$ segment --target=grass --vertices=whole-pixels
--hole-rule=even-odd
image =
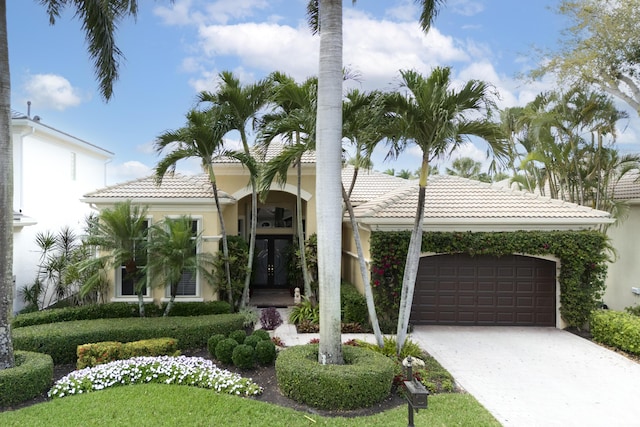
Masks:
[[[15,411],[0,413],[0,423],[3,427],[16,426],[40,426],[55,427],[116,425],[121,426],[177,426],[181,425],[198,426],[222,425],[227,426],[265,426],[284,425],[288,427],[303,426],[407,426],[407,406],[403,406],[371,416],[350,418],[336,417],[323,417],[241,397],[217,394],[211,390],[177,385],[143,384],[107,389],[93,393],[76,395],[39,404]],[[501,426],[470,394],[440,394],[429,397],[429,408],[415,414],[414,425],[443,426]]]

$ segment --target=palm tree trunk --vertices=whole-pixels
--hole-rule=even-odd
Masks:
[[[424,216],[425,197],[427,180],[428,162],[423,159],[420,177],[419,191],[415,223],[411,235],[405,266],[403,278],[397,330],[397,354],[399,355],[406,339],[413,298],[415,287],[415,282],[419,265],[422,242],[422,235]]]
[[[10,87],[10,77],[6,13],[6,0],[0,0],[0,154],[0,206],[3,206],[0,225],[0,370],[14,367],[14,357],[9,317],[13,310],[13,274],[12,270],[13,254],[13,154],[11,136]]]
[[[240,308],[245,308],[249,300],[250,286],[252,275],[252,270],[254,258],[257,229],[257,208],[258,204],[257,189],[257,185],[255,177],[251,177],[252,194],[251,215],[249,247],[247,266],[247,269]]]
[[[296,209],[297,213],[296,216],[296,223],[298,239],[298,249],[300,253],[300,260],[303,276],[304,292],[307,297],[311,299],[313,297],[312,293],[310,275],[307,267],[306,260],[305,242],[302,217],[302,208],[301,185],[301,157],[299,157],[297,163],[297,186]]]
[[[341,161],[342,113],[342,0],[322,0],[319,5],[320,11],[320,49],[316,127],[317,155],[317,177],[316,181],[317,215],[319,300],[320,304],[320,339],[318,359],[321,364],[342,364],[340,295],[341,255],[341,204]]]
[[[215,177],[212,166],[208,165],[207,167],[210,180],[212,187],[217,212],[220,225],[220,230],[223,247],[223,254],[225,266],[225,270],[227,285],[227,290],[228,298],[227,298],[232,310],[235,308],[233,297],[233,289],[231,281],[229,253],[228,243],[224,219],[220,205],[217,186]]]
[[[366,266],[358,227],[351,202],[343,186],[342,189],[342,193],[346,208],[349,213],[355,243],[357,250],[358,257],[361,275],[362,277],[365,296],[369,317],[373,330],[377,345],[381,348],[385,347],[382,332],[381,332],[375,307],[372,289],[370,283],[370,276]]]

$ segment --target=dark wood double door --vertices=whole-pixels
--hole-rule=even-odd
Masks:
[[[288,256],[292,242],[292,236],[288,235],[257,235],[256,242],[254,260],[254,270],[252,287],[257,289],[272,288],[288,288],[288,276],[287,272]]]

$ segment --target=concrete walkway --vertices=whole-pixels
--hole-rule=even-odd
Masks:
[[[451,373],[459,385],[471,394],[505,426],[613,426],[617,427],[640,426],[640,364],[568,332],[553,328],[422,326],[418,326],[410,337],[416,341]]]

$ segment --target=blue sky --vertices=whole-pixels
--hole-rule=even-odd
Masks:
[[[111,102],[101,100],[79,22],[67,11],[53,27],[49,25],[45,9],[35,0],[8,0],[7,11],[13,109],[26,113],[27,101],[31,101],[31,115],[39,115],[44,123],[116,153],[113,162],[109,165],[108,180],[110,184],[149,175],[158,159],[152,149],[153,139],[163,131],[183,126],[186,111],[195,106],[197,92],[216,89],[216,74],[230,69],[247,84],[278,69],[300,80],[318,73],[318,37],[310,34],[305,20],[306,0],[212,0],[140,1],[139,19],[122,22],[117,35],[118,44],[126,57]],[[517,74],[536,66],[536,48],[553,48],[567,22],[551,9],[558,2],[550,0],[447,0],[428,35],[422,34],[417,23],[418,11],[413,0],[360,0],[353,6],[351,0],[344,0],[344,65],[360,74],[360,81],[351,83],[366,89],[391,89],[395,87],[399,69],[415,69],[428,76],[433,66],[452,66],[456,80],[482,79],[493,84],[500,93],[499,107],[524,105],[542,91],[554,88],[550,80],[528,83],[517,79]],[[637,114],[629,109],[631,119],[620,123],[618,147],[624,153],[640,151],[636,136],[640,129]],[[374,169],[419,169],[419,153],[409,152],[393,163],[385,162],[382,150],[374,156]],[[471,144],[459,150],[459,155],[484,160],[484,149]],[[197,172],[197,165],[187,163],[178,169]],[[229,135],[229,143],[234,144],[234,135]]]

